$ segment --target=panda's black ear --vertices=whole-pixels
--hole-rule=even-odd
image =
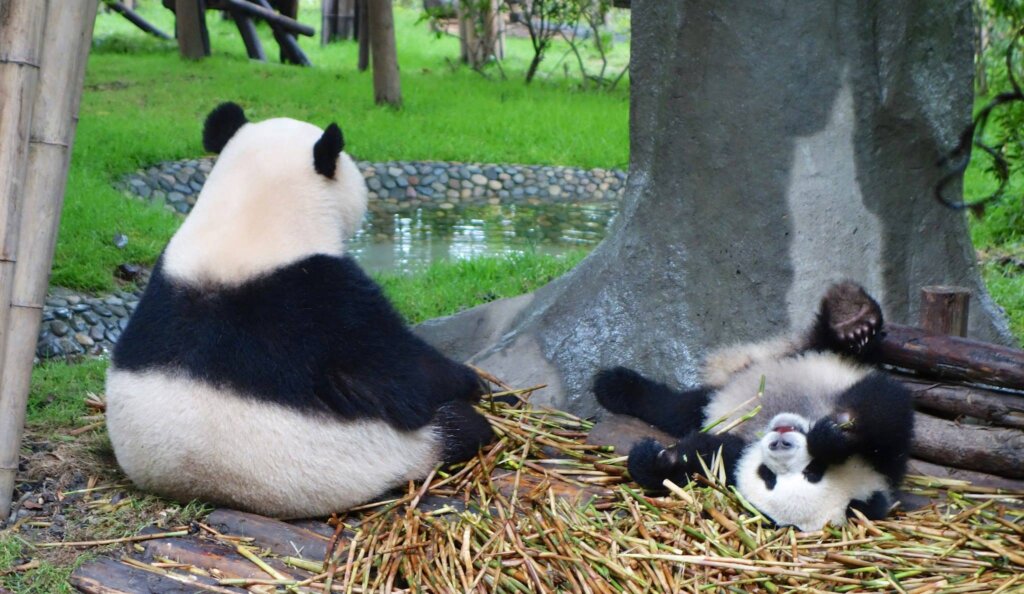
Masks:
[[[229,141],[240,128],[248,122],[243,109],[235,103],[226,102],[217,106],[206,118],[203,133],[203,145],[205,150],[214,153],[220,153]]]
[[[316,171],[327,178],[334,179],[336,170],[338,156],[344,147],[344,139],[341,130],[336,123],[331,123],[326,129],[321,137],[315,144],[313,150],[314,166]]]

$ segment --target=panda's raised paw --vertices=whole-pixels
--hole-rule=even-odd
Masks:
[[[858,354],[878,332],[882,328],[883,319],[880,305],[859,285],[852,282],[842,282],[831,286],[822,300],[821,313],[827,325],[831,340],[842,350]]]

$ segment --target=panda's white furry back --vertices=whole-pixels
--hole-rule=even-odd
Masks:
[[[479,380],[469,368],[449,360],[413,335],[376,286],[345,253],[345,241],[357,228],[366,209],[367,191],[361,174],[343,148],[343,135],[334,123],[326,129],[284,117],[250,124],[239,106],[226,103],[209,114],[204,131],[204,146],[220,155],[193,210],[161,255],[138,307],[116,347],[107,378],[107,424],[119,465],[139,487],[180,500],[199,499],[281,517],[310,516],[345,510],[407,480],[423,477],[437,462],[467,459],[492,436],[486,421],[471,408],[481,392]]]

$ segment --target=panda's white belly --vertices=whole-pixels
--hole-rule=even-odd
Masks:
[[[755,507],[781,525],[792,525],[803,531],[819,530],[827,524],[840,525],[846,521],[846,510],[852,499],[866,500],[877,491],[884,491],[888,489],[885,479],[868,465],[862,458],[855,456],[840,465],[830,467],[823,478],[817,483],[808,482],[801,471],[777,476],[776,486],[770,491],[756,472],[760,462],[760,456],[743,456],[737,468],[737,489]]]
[[[415,431],[400,431],[379,420],[342,421],[240,397],[181,375],[152,371],[137,373],[111,368],[107,377],[107,424],[117,460],[131,480],[143,488],[181,500],[200,499],[278,517],[306,517],[337,512],[366,501],[407,480],[423,478],[440,459],[441,445],[439,436],[431,426]]]

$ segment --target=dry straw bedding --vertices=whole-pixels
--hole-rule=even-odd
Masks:
[[[500,438],[472,461],[448,474],[436,469],[424,483],[410,485],[403,496],[367,505],[331,520],[336,529],[323,562],[278,556],[274,564],[295,569],[290,573],[267,566],[274,554],[201,524],[203,537],[228,543],[266,573],[267,579],[228,577],[206,572],[217,580],[203,589],[244,587],[254,591],[331,592],[582,592],[600,594],[619,592],[899,592],[920,594],[935,592],[1024,592],[1024,493],[1003,493],[958,482],[916,477],[908,478],[907,491],[930,498],[933,504],[907,513],[898,511],[885,521],[852,520],[846,526],[806,533],[773,526],[716,479],[675,488],[669,497],[647,497],[627,480],[624,457],[583,442],[593,423],[562,412],[522,405],[487,404],[482,407]],[[158,573],[182,567],[128,558],[127,563]],[[532,389],[511,392],[528,396]]]

